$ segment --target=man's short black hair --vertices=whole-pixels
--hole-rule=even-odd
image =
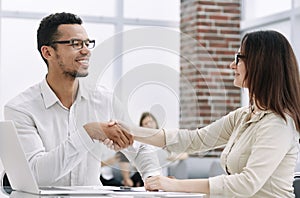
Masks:
[[[50,45],[52,41],[56,40],[57,39],[59,35],[57,31],[59,25],[66,24],[77,24],[81,25],[82,23],[82,19],[76,15],[71,13],[61,12],[63,13],[58,13],[52,14],[44,18],[43,18],[37,31],[37,44],[38,50],[42,56],[41,49],[42,45]],[[46,63],[47,65],[47,61],[43,58]]]

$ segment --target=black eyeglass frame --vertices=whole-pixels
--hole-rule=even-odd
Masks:
[[[67,44],[71,45],[74,49],[82,49],[83,47],[83,42],[88,49],[93,49],[95,46],[95,40],[85,39],[87,40],[74,39],[70,39],[70,40],[54,41],[53,41],[49,44]],[[77,42],[79,43],[76,43]]]
[[[246,56],[245,55],[237,54],[239,53],[235,54],[235,64],[238,65],[240,59],[242,58],[246,58]]]

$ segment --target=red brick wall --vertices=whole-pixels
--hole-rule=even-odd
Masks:
[[[240,33],[239,29],[240,17],[240,0],[181,0],[181,21],[180,28],[182,33],[181,40],[181,54],[180,67],[181,71],[180,82],[180,128],[185,128],[192,129],[198,127],[204,126],[219,118],[234,109],[240,106],[240,89],[233,87],[233,71],[228,67],[234,58],[234,53],[238,50],[240,42]]]

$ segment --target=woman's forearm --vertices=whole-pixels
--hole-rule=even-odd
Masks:
[[[183,180],[177,179],[173,179],[168,177],[162,176],[152,176],[154,177],[147,178],[145,184],[145,188],[148,190],[160,190],[172,192],[183,192],[202,193],[209,194],[210,192],[209,187],[209,183],[208,179],[187,179]]]
[[[141,142],[155,146],[160,147],[164,147],[166,144],[165,138],[165,134],[163,129],[152,129],[140,127],[137,127],[132,130],[132,131],[134,135],[134,139],[140,142]]]
[[[208,179],[187,179],[183,180],[178,180],[178,183],[183,192],[193,192],[197,193],[198,192],[202,193],[209,194],[209,183]]]
[[[122,121],[118,121],[118,123],[125,131],[129,131],[134,135],[134,139],[140,142],[148,144],[159,147],[164,147],[166,143],[165,138],[165,133],[163,129],[154,129],[129,125],[126,123]]]

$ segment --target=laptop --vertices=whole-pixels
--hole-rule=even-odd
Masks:
[[[18,138],[17,131],[13,121],[0,121],[0,156],[4,169],[6,173],[12,189],[16,191],[20,191],[34,194],[47,195],[77,195],[85,194],[102,195],[106,195],[112,193],[112,191],[108,190],[101,186],[51,186],[39,187],[32,173],[27,160],[21,144]]]

